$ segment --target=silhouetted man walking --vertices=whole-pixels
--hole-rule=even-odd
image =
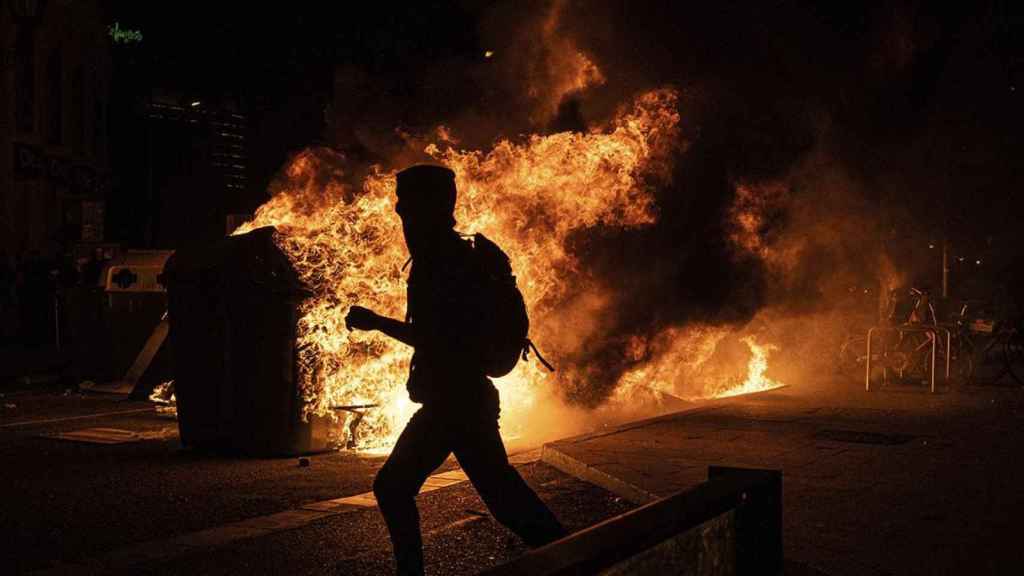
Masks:
[[[374,492],[391,535],[399,574],[423,574],[422,543],[415,498],[425,480],[452,452],[495,518],[534,547],[560,538],[565,533],[560,523],[509,463],[498,429],[499,400],[497,391],[481,366],[474,309],[472,247],[454,231],[455,173],[441,166],[416,165],[397,174],[397,210],[412,261],[407,294],[408,313],[406,322],[384,317],[360,306],[353,306],[346,319],[349,329],[378,330],[415,348],[407,386],[411,399],[423,406],[413,415],[374,481]]]

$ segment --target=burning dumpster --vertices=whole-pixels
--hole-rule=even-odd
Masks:
[[[228,237],[213,246],[180,250],[168,260],[162,277],[168,291],[169,337],[174,359],[175,385],[181,441],[186,446],[215,451],[253,455],[289,455],[327,450],[330,419],[312,417],[303,421],[303,400],[297,388],[296,339],[297,305],[308,295],[286,257],[274,246],[272,227],[264,227],[247,234]]]

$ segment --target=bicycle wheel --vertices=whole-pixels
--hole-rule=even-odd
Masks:
[[[974,359],[975,353],[973,341],[967,336],[961,333],[954,333],[950,343],[951,347],[950,376],[954,379],[961,383],[968,384],[972,383],[974,374]],[[939,351],[940,362],[944,362],[946,352],[944,342]]]
[[[892,356],[894,360],[893,365],[904,384],[918,384],[929,385],[932,370],[931,355],[931,337],[923,333],[913,332],[906,334],[898,344]],[[939,358],[940,348],[936,353],[935,366],[939,366],[945,360]]]
[[[866,354],[867,350],[866,343],[866,338],[862,336],[853,336],[846,339],[841,346],[839,350],[837,368],[839,372],[845,375],[862,377],[865,368]]]

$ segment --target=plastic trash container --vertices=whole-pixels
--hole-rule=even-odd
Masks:
[[[169,320],[181,441],[185,446],[212,451],[260,456],[283,456],[328,450],[331,419],[315,417],[302,421],[303,401],[297,388],[298,370],[295,345],[299,303],[309,295],[286,257],[273,243],[273,228],[267,227],[242,235],[228,237],[212,246],[179,250],[167,262],[161,279],[167,287]]]

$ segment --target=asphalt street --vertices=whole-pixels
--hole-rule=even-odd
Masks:
[[[710,465],[782,469],[786,575],[932,574],[1018,574],[1021,558],[1013,526],[1022,509],[1020,446],[1024,400],[1021,388],[945,386],[935,395],[920,387],[865,391],[850,385],[799,387],[704,402],[656,418],[630,422],[518,452],[514,447],[511,462],[573,532],[704,481]],[[387,574],[393,570],[388,536],[371,494],[372,480],[384,457],[341,450],[312,456],[305,467],[295,458],[229,458],[181,449],[174,421],[144,402],[128,402],[97,395],[4,392],[0,424],[0,457],[4,463],[4,513],[0,517],[4,573],[93,574]],[[429,478],[419,497],[429,574],[472,574],[524,554],[526,546],[492,519],[453,459]],[[119,443],[74,442],[67,435],[84,429]]]
[[[0,561],[17,573],[50,573],[255,574],[305,573],[378,574],[391,571],[390,542],[375,506],[328,506],[328,512],[312,511],[304,507],[369,492],[383,457],[340,451],[309,456],[309,466],[300,466],[298,458],[235,458],[197,453],[180,447],[174,419],[155,413],[153,404],[117,400],[106,396],[55,392],[5,393],[0,431],[0,456],[5,464],[6,500],[0,526],[0,537],[5,543]],[[470,574],[521,554],[526,547],[490,517],[468,481],[452,481],[420,496],[426,555],[432,574]],[[537,462],[538,450],[517,456],[518,469],[569,528],[580,529],[635,506],[616,495]],[[99,444],[69,440],[61,434],[95,428],[107,429],[123,443]],[[437,473],[457,468],[451,459]]]

